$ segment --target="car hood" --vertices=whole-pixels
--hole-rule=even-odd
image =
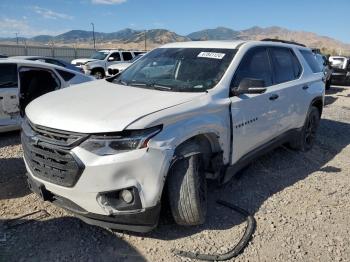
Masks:
[[[185,93],[161,91],[120,85],[109,82],[105,80],[99,80],[78,85],[49,93],[38,98],[30,103],[25,110],[29,120],[34,124],[57,129],[75,132],[88,133],[98,133],[122,131],[129,125],[145,116],[192,100],[197,97],[205,95],[202,93]]]
[[[83,64],[94,61],[97,61],[97,59],[83,58],[79,59],[76,59],[71,61],[71,63],[75,65],[79,63],[79,64]]]

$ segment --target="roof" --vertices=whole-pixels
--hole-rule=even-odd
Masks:
[[[102,52],[144,52],[146,51],[138,50],[132,50],[116,49],[106,49],[104,50],[97,50],[95,51]]]
[[[309,48],[305,47],[292,43],[285,43],[278,41],[261,41],[251,40],[245,41],[237,40],[239,41],[229,40],[224,40],[220,41],[197,41],[179,42],[171,43],[161,46],[161,48],[212,48],[233,49],[237,49],[240,45],[244,44],[257,45],[264,45],[281,46],[296,47],[300,49],[307,49]]]
[[[245,43],[247,41],[228,41],[224,40],[226,41],[197,41],[177,42],[171,43],[163,45],[161,48],[217,48],[230,49],[234,49],[238,47],[241,44]]]
[[[57,65],[46,63],[40,61],[36,61],[28,60],[17,58],[3,58],[5,59],[0,59],[0,64],[7,63],[13,63],[22,65],[27,66],[31,66],[41,68],[46,68],[51,69],[53,68],[66,71],[73,72],[76,74],[83,74],[77,71],[73,71],[72,69],[62,67]]]

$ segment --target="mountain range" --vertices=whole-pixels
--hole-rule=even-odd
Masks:
[[[325,53],[332,54],[339,53],[339,51],[350,53],[350,45],[326,36],[321,36],[311,32],[295,31],[276,26],[263,28],[256,26],[245,30],[235,30],[223,27],[219,27],[212,29],[206,29],[194,32],[187,35],[180,35],[174,32],[164,29],[152,29],[146,31],[147,48],[153,48],[160,45],[171,42],[187,41],[210,40],[259,40],[265,38],[271,38],[289,40],[299,42],[311,47],[316,47],[320,49]],[[110,33],[95,32],[97,48],[144,48],[145,36],[145,31],[127,28],[122,30]],[[61,46],[75,45],[81,47],[92,47],[92,31],[72,30],[56,36],[40,35],[30,38],[20,38],[19,41],[29,44],[41,45],[51,43]],[[0,42],[16,42],[15,38],[0,38]]]

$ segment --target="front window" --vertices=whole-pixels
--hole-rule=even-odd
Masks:
[[[233,49],[201,48],[160,48],[154,50],[145,56],[141,58],[125,70],[119,77],[114,80],[115,83],[119,83],[124,85],[135,86],[144,88],[157,89],[165,91],[186,92],[204,92],[209,89],[214,87],[220,80],[227,69],[237,50]]]
[[[103,60],[105,59],[108,54],[108,52],[104,52],[98,51],[99,52],[94,52],[96,53],[92,54],[90,58],[92,59]]]

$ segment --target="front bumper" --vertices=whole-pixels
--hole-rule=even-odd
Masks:
[[[156,206],[160,201],[165,178],[173,153],[171,150],[163,150],[151,148],[135,150],[115,155],[107,156],[98,156],[79,147],[75,147],[71,152],[80,160],[85,167],[74,187],[67,187],[42,179],[35,175],[30,167],[29,162],[24,158],[28,173],[30,178],[44,185],[47,190],[53,193],[68,199],[89,212],[102,215],[107,215],[111,214],[97,201],[101,193],[115,191],[133,187],[137,189],[139,194],[142,210]],[[120,212],[115,209],[115,213]]]
[[[153,207],[147,208],[140,212],[135,213],[133,212],[124,212],[119,214],[109,215],[102,215],[89,212],[83,208],[68,199],[53,193],[46,189],[45,185],[36,181],[27,172],[27,177],[28,187],[43,200],[48,201],[73,213],[80,219],[89,224],[113,229],[133,231],[136,232],[148,232],[157,227],[160,210],[160,203]]]

